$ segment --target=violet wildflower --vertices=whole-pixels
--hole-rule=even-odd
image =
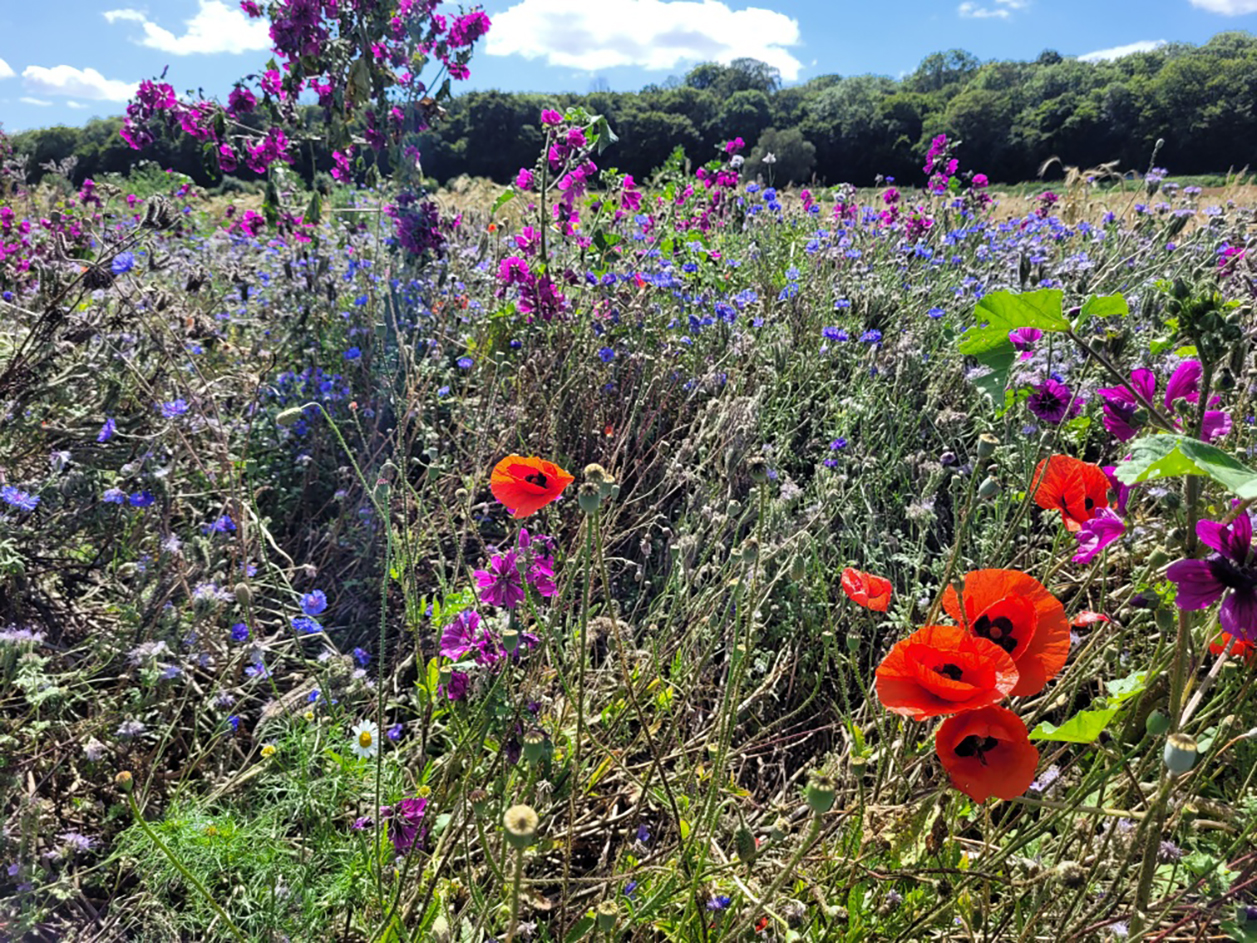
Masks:
[[[470,684],[470,676],[465,672],[454,670],[450,672],[449,682],[439,685],[440,690],[449,701],[460,701],[466,698]]]
[[[318,615],[325,611],[327,607],[327,599],[325,594],[322,590],[316,589],[302,596],[300,605],[302,610],[305,615],[313,617]]]
[[[426,797],[403,799],[395,805],[389,818],[389,833],[397,855],[404,855],[410,851],[421,837],[422,823],[427,803]]]
[[[1078,415],[1082,404],[1081,399],[1074,396],[1068,387],[1053,378],[1049,378],[1044,383],[1036,385],[1033,392],[1027,401],[1027,407],[1041,421],[1055,424],[1059,424]]]
[[[458,614],[453,621],[443,628],[439,643],[440,655],[456,661],[476,648],[480,634],[481,617],[476,611],[463,611]]]
[[[1198,539],[1214,551],[1203,559],[1188,559],[1177,561],[1167,569],[1166,576],[1178,586],[1175,604],[1182,610],[1206,609],[1225,596],[1218,615],[1223,631],[1243,641],[1257,641],[1257,566],[1252,558],[1252,523],[1246,511],[1241,513],[1228,525],[1212,521],[1198,521],[1196,529]]]
[[[473,574],[481,591],[481,599],[488,604],[505,608],[513,608],[525,599],[526,595],[523,585],[523,580],[517,564],[517,554],[513,551],[508,551],[504,554],[496,555],[491,558],[488,570],[476,570]]]
[[[371,654],[361,647],[355,647],[352,652],[353,657],[360,667],[367,667],[371,659]]]
[[[1087,564],[1106,547],[1125,533],[1125,524],[1119,516],[1108,508],[1098,508],[1091,520],[1083,524],[1080,530],[1074,535],[1078,541],[1078,551],[1072,558],[1074,563]]]
[[[4,485],[0,490],[0,500],[19,510],[28,511],[33,511],[40,502],[40,498],[27,492],[10,485]]]
[[[169,419],[173,419],[186,414],[189,410],[188,404],[182,398],[178,398],[172,401],[160,404],[160,410],[163,417]]]
[[[97,442],[102,443],[106,442],[115,434],[116,428],[115,420],[111,417],[106,417],[105,421],[100,430],[97,437]]]
[[[1032,356],[1034,345],[1042,336],[1042,331],[1038,329],[1022,327],[1009,332],[1009,339],[1015,350],[1021,352],[1021,359],[1028,359]]]

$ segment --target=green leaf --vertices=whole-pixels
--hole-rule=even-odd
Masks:
[[[492,218],[501,207],[516,196],[514,189],[508,189],[498,196],[491,208],[490,217]]]
[[[1110,317],[1119,316],[1124,317],[1129,314],[1129,307],[1124,296],[1117,294],[1105,296],[1089,296],[1082,306],[1079,314],[1074,323],[1074,330],[1079,331],[1088,324],[1093,317]]]
[[[564,938],[564,943],[574,943],[587,935],[593,928],[595,924],[595,917],[586,913],[571,929]]]
[[[998,416],[1002,416],[1011,404],[1007,393],[1008,377],[1015,359],[1015,350],[1010,342],[1006,340],[1003,347],[988,351],[978,356],[979,361],[991,371],[975,378],[973,382],[980,392],[987,396],[996,408]]]
[[[1111,707],[1101,710],[1082,711],[1058,727],[1046,721],[1040,723],[1029,735],[1030,740],[1047,740],[1061,742],[1084,743],[1094,742],[1121,708]]]
[[[1058,289],[1042,289],[1033,292],[1017,293],[1006,291],[995,292],[985,295],[976,305],[975,318],[982,326],[971,327],[962,338],[959,347],[961,353],[968,356],[977,356],[1010,343],[1008,339],[1009,332],[1018,328],[1027,327],[1056,332],[1067,331],[1072,327],[1063,315],[1063,292]]]
[[[1147,672],[1134,672],[1120,679],[1104,682],[1107,693],[1106,701],[1109,707],[1115,707],[1136,696],[1145,690],[1147,681]]]
[[[1115,475],[1120,482],[1130,485],[1145,481],[1185,475],[1199,475],[1208,477],[1242,499],[1257,499],[1257,473],[1221,449],[1190,437],[1179,434],[1159,434],[1138,439],[1130,446],[1131,458],[1116,466]]]

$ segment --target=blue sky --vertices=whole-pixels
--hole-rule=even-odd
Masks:
[[[1257,31],[1257,0],[759,0],[488,0],[483,4],[496,24],[471,63],[472,78],[461,87],[538,91],[589,91],[596,81],[622,91],[682,73],[696,61],[752,56],[775,64],[790,83],[825,73],[904,75],[930,52],[959,47],[985,58],[1032,58],[1047,47],[1068,55],[1113,55],[1165,41],[1201,42],[1227,28]],[[265,25],[246,20],[233,0],[7,0],[0,4],[0,122],[10,131],[55,124],[82,124],[87,118],[120,113],[134,84],[169,67],[168,78],[178,90],[198,88],[224,98],[234,80],[258,68],[268,57]]]

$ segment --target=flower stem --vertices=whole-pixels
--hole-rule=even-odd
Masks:
[[[515,869],[511,889],[510,917],[504,943],[512,943],[517,929],[523,870],[524,870],[524,847],[520,846],[516,851]]]

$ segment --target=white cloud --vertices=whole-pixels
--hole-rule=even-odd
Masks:
[[[1257,0],[1190,0],[1192,5],[1201,9],[1226,16],[1237,16],[1257,12]]]
[[[595,4],[585,0],[521,0],[495,18],[487,39],[486,53],[497,56],[519,54],[528,59],[544,58],[548,64],[593,72],[622,65],[661,71],[700,61],[728,62],[739,57],[755,58],[776,67],[787,81],[796,79],[803,64],[786,48],[800,44],[799,22],[781,13],[756,7],[735,11],[719,0],[603,0]]]
[[[184,22],[185,32],[179,36],[149,20],[141,11],[128,8],[106,11],[103,15],[110,24],[121,21],[141,23],[144,35],[138,43],[173,55],[235,53],[268,49],[271,45],[266,21],[249,19],[238,6],[229,6],[221,0],[200,0],[197,14]]]
[[[985,19],[989,18],[1002,19],[1009,19],[1013,13],[1028,8],[1031,0],[995,0],[995,6],[990,7],[982,6],[971,0],[966,0],[958,6],[958,15],[963,18]]]
[[[1166,39],[1139,41],[1124,45],[1095,51],[1078,56],[1078,60],[1091,62],[1115,60],[1136,53],[1153,51],[1157,48],[1166,44]]]
[[[19,99],[20,102],[30,105],[42,107],[52,106],[53,102],[25,96]]]
[[[65,103],[69,108],[74,109],[84,109],[88,106],[73,100],[67,100]]]
[[[51,68],[30,65],[22,73],[25,88],[31,92],[46,95],[121,102],[131,98],[138,83],[108,79],[92,68],[80,69],[67,65],[59,65]]]
[[[0,59],[0,79],[4,79],[12,77],[16,74],[4,59]]]

